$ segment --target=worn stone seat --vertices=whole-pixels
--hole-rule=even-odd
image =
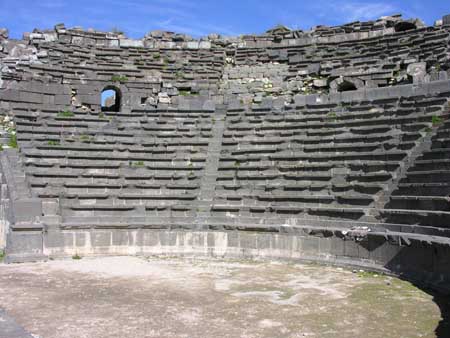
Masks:
[[[435,183],[401,183],[398,185],[398,189],[393,192],[393,196],[398,195],[400,196],[405,195],[431,196],[450,196],[450,183],[442,182],[437,182]]]
[[[409,171],[407,177],[402,180],[403,183],[422,183],[445,182],[450,182],[450,170],[429,170],[427,171]]]
[[[397,209],[425,210],[440,211],[450,211],[450,198],[446,196],[406,196],[396,195],[391,197],[390,201],[386,207],[388,208]]]
[[[432,169],[439,170],[449,170],[450,168],[450,159],[434,159],[430,160],[416,160],[413,167],[412,166],[411,171],[416,172],[434,170]]]
[[[447,228],[450,223],[450,213],[442,211],[418,210],[396,209],[384,209],[379,212],[385,221],[390,223],[407,224],[413,224],[423,226],[430,226],[438,228]]]

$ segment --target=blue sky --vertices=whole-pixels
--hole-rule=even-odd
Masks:
[[[149,30],[160,29],[186,33],[196,37],[215,32],[225,35],[236,35],[263,32],[277,24],[284,24],[292,28],[307,29],[319,24],[336,25],[358,20],[368,20],[395,13],[402,13],[404,17],[420,17],[428,24],[433,24],[434,20],[441,18],[445,14],[450,14],[449,0],[433,0],[425,1],[409,0],[405,1],[319,0],[306,1],[298,0],[228,0],[224,1],[180,0],[40,0],[0,0],[0,27],[9,28],[11,38],[20,38],[23,32],[31,31],[35,28],[53,28],[54,24],[61,22],[65,23],[66,27],[79,26],[101,30],[110,30],[115,27],[125,31],[128,36],[135,38],[143,37]]]

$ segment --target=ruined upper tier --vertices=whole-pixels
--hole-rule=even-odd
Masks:
[[[397,15],[370,22],[358,22],[336,27],[319,26],[310,31],[292,31],[280,25],[262,35],[247,35],[236,38],[226,38],[213,34],[196,41],[189,36],[169,32],[153,31],[140,40],[127,39],[121,32],[107,33],[90,30],[86,31],[77,28],[67,29],[61,24],[50,30],[26,33],[23,40],[7,40],[7,31],[3,30],[0,35],[0,55],[2,62],[2,80],[34,79],[46,83],[66,83],[119,80],[124,79],[130,84],[146,82],[153,90],[151,95],[135,98],[131,105],[179,104],[179,96],[199,95],[219,103],[228,103],[233,99],[246,104],[259,103],[266,97],[274,97],[285,102],[291,102],[295,94],[324,94],[363,88],[373,88],[446,79],[449,66],[448,53],[448,16],[441,20],[433,27],[427,27],[419,20],[403,20]],[[96,96],[94,101],[81,95],[81,102],[90,106],[100,103]]]

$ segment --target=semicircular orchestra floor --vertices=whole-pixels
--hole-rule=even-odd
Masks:
[[[395,278],[372,273],[318,265],[254,261],[175,258],[102,257],[7,265],[0,264],[0,307],[34,337],[44,338],[87,337],[184,337],[188,338],[221,337],[287,337],[375,337],[435,337],[442,318],[441,310],[431,295],[406,282]]]

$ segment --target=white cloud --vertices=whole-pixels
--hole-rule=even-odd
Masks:
[[[172,31],[179,33],[183,33],[191,35],[195,37],[205,36],[211,33],[217,33],[230,36],[238,35],[238,33],[229,28],[210,24],[206,23],[200,23],[199,24],[200,20],[195,20],[184,23],[186,24],[181,24],[177,23],[178,20],[174,18],[169,18],[169,19],[162,21],[157,22],[156,24],[160,29]]]
[[[293,3],[289,6],[280,6],[277,2],[266,0],[258,0],[262,3],[258,7],[258,15],[263,18],[268,25],[273,25],[277,23],[281,23],[294,28],[306,29],[307,30],[316,25],[340,25],[355,21],[366,21],[376,19],[382,16],[405,12],[400,4],[383,0],[379,1],[373,0],[324,0],[304,1],[300,0]]]
[[[345,21],[355,21],[359,20],[362,21],[375,19],[381,16],[385,15],[394,14],[398,9],[393,5],[388,3],[378,2],[369,3],[349,2],[334,2],[330,4],[332,9],[339,14],[340,18]]]

